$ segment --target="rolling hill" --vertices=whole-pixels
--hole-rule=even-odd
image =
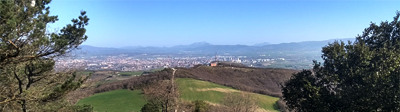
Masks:
[[[76,105],[89,104],[93,107],[94,107],[94,111],[103,112],[125,112],[140,111],[140,110],[147,102],[144,100],[142,92],[137,90],[136,91],[132,91],[125,89],[120,89],[122,90],[117,90],[101,93],[95,94],[91,96],[78,101]]]
[[[175,81],[177,81],[179,91],[181,95],[180,96],[181,99],[192,101],[199,100],[207,101],[208,102],[221,105],[221,100],[225,97],[226,93],[231,93],[244,92],[232,88],[205,81],[203,81],[187,78],[179,78]],[[258,106],[263,109],[267,111],[277,111],[277,107],[274,107],[275,103],[279,100],[279,98],[270,96],[252,93],[251,95],[259,99]]]
[[[264,100],[263,104],[259,104],[259,106],[267,110],[275,109],[273,106],[278,98],[282,96],[279,84],[280,84],[289,79],[289,78],[293,73],[298,72],[297,70],[283,69],[261,68],[237,67],[227,67],[221,66],[217,67],[203,66],[197,66],[190,68],[176,68],[177,70],[175,74],[181,93],[182,91],[181,98],[185,100],[192,101],[198,99],[204,100],[213,103],[218,103],[223,98],[225,91],[239,91],[257,94],[258,98]],[[128,104],[132,101],[132,97],[144,97],[137,94],[132,95],[134,96],[126,96],[129,98],[124,98],[125,94],[133,94],[130,90],[141,90],[144,86],[156,81],[171,79],[172,69],[165,69],[163,70],[154,72],[150,74],[119,81],[113,81],[99,86],[95,86],[78,91],[69,97],[75,101],[80,101],[76,104],[85,104],[86,101],[95,106],[106,107],[95,102],[101,102],[100,99],[108,101],[107,98],[119,99]],[[136,106],[135,110],[138,110],[140,106]],[[122,89],[127,89],[124,91],[118,91]],[[133,91],[137,93],[141,91]],[[118,92],[113,92],[117,90]],[[115,100],[108,100],[111,101]]]
[[[176,77],[181,78],[191,78],[211,82],[222,85],[234,88],[235,89],[272,96],[279,97],[281,96],[281,90],[279,84],[283,83],[284,81],[288,80],[293,73],[298,72],[297,70],[282,69],[262,68],[238,67],[224,67],[198,66],[200,67],[186,68],[179,68],[176,72]]]
[[[89,104],[94,107],[94,111],[103,112],[107,111],[108,112],[123,112],[140,111],[141,108],[146,102],[142,93],[138,90],[133,91],[125,89],[116,90],[102,93],[95,94],[91,96],[78,101],[76,105]],[[220,103],[226,94],[227,93],[234,93],[245,92],[239,90],[209,82],[203,81],[187,78],[177,78],[176,81],[178,85],[180,95],[180,99],[188,101],[202,100],[214,105],[221,105]],[[251,95],[259,99],[258,105],[260,109],[267,111],[277,111],[277,108],[273,106],[279,98],[259,94],[251,93]]]

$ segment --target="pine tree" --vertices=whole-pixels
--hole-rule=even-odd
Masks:
[[[55,63],[54,58],[62,56],[76,49],[83,42],[88,38],[85,34],[89,19],[86,15],[86,11],[82,11],[78,19],[72,19],[72,23],[64,27],[58,32],[51,32],[47,29],[47,25],[58,20],[57,16],[52,16],[49,11],[50,7],[48,5],[52,0],[0,0],[0,111],[38,111],[50,103],[59,101],[69,92],[79,87],[86,78],[78,78],[75,73],[70,72],[62,73],[57,73],[52,71]]]

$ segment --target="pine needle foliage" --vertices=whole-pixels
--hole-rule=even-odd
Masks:
[[[74,108],[66,106],[65,103],[58,103],[63,101],[64,96],[69,92],[78,88],[87,77],[78,78],[74,72],[56,72],[53,70],[55,63],[55,58],[63,56],[72,51],[78,48],[78,46],[88,38],[85,34],[89,19],[86,15],[86,11],[81,11],[80,16],[76,19],[71,20],[72,23],[65,26],[59,31],[52,32],[48,28],[48,23],[54,23],[58,20],[57,16],[50,15],[50,8],[48,5],[52,0],[0,0],[0,111],[44,111],[48,106],[55,107],[54,104],[64,104],[57,107],[60,109]],[[54,111],[58,109],[53,109],[48,111]]]

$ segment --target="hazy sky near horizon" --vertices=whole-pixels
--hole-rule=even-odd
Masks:
[[[71,19],[79,16],[81,10],[85,10],[90,20],[87,29],[88,40],[82,44],[103,47],[146,46],[163,46],[186,45],[196,42],[207,42],[212,44],[227,45],[234,45],[238,44],[247,45],[251,45],[264,42],[273,43],[279,43],[324,40],[342,38],[354,38],[357,34],[361,34],[363,30],[369,26],[370,22],[392,21],[396,11],[400,9],[400,0],[382,0],[378,1],[346,0],[337,1],[331,0],[263,0],[53,0],[50,4],[50,10],[52,15],[58,15],[59,21],[54,24],[50,25],[50,29],[60,29],[67,24],[71,23]]]

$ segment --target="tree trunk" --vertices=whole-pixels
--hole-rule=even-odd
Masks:
[[[23,112],[27,112],[26,105],[26,101],[24,100],[22,100],[21,107],[22,105],[22,110]]]

